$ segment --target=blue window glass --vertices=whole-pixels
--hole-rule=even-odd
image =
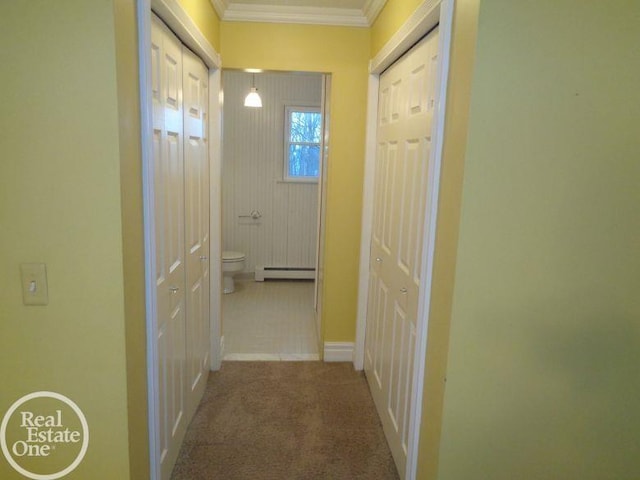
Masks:
[[[291,180],[315,181],[319,175],[320,163],[320,147],[322,135],[322,118],[318,107],[287,107],[286,111],[287,115],[286,149],[285,178]]]

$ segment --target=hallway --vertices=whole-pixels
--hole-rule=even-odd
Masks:
[[[352,365],[346,363],[296,362],[224,362],[221,371],[211,372],[204,398],[188,430],[172,476],[172,480],[200,480],[209,479],[242,480],[320,479],[333,480],[397,480],[398,476],[363,374],[354,370]]]

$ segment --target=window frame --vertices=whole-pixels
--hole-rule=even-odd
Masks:
[[[284,125],[284,138],[283,161],[283,181],[294,183],[318,183],[322,166],[322,151],[324,128],[321,106],[316,104],[286,104],[284,111],[285,120]],[[319,142],[291,142],[291,112],[308,112],[321,114],[321,133]],[[289,175],[290,157],[290,146],[293,145],[301,145],[318,146],[319,150],[318,167],[318,176],[293,176]]]

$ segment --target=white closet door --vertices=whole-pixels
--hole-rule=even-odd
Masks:
[[[209,312],[209,181],[207,127],[208,71],[200,59],[183,45],[183,85],[184,125],[185,205],[187,308],[187,377],[188,419],[192,417],[203,395],[209,370],[209,347],[210,343]]]
[[[365,348],[365,373],[389,444],[401,478],[405,476],[408,447],[416,334],[416,326],[422,260],[423,232],[428,183],[427,179],[429,154],[431,147],[431,127],[434,110],[438,40],[437,28],[381,75],[380,81],[374,194],[375,202],[371,244],[370,275]]]
[[[154,18],[152,25],[152,77],[155,189],[156,260],[157,316],[156,335],[157,333],[159,416],[159,443],[162,479],[169,479],[185,433],[187,424],[185,394],[186,331],[185,294],[184,193],[182,82],[182,48],[179,41],[162,22]]]

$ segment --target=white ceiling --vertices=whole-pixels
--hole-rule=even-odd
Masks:
[[[220,17],[223,21],[246,21],[280,23],[294,23],[351,26],[366,27],[371,25],[386,2],[386,0],[210,0]]]

